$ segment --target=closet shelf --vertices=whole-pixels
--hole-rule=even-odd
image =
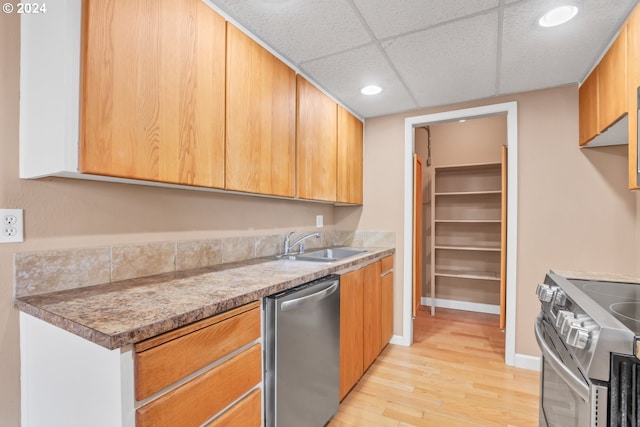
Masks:
[[[435,245],[434,248],[438,250],[446,250],[469,251],[477,251],[496,252],[500,252],[501,248],[498,246],[490,247],[492,246],[477,246],[479,245],[471,246],[467,246],[445,245]]]
[[[500,190],[482,190],[480,191],[463,191],[443,192],[439,192],[433,194],[436,196],[459,196],[482,195],[499,195],[503,192]]]
[[[435,171],[444,171],[448,172],[453,171],[470,169],[468,170],[480,169],[502,167],[502,162],[487,162],[485,163],[459,164],[457,165],[441,166],[435,167]]]
[[[436,223],[497,223],[497,224],[501,223],[501,219],[445,219],[437,219],[433,221]]]
[[[465,279],[482,280],[491,280],[500,281],[499,273],[495,272],[475,271],[446,270],[435,270],[435,277],[448,277]]]
[[[505,190],[502,162],[495,163],[467,164],[435,168],[431,184],[431,289],[431,297],[436,299],[436,286],[451,287],[450,296],[461,295],[477,285],[482,289],[481,293],[501,291],[501,279],[504,249],[502,240]],[[436,310],[431,306],[432,314]]]

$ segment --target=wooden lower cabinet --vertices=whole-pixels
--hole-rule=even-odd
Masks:
[[[393,293],[394,277],[393,270],[394,256],[388,256],[381,260],[381,330],[382,348],[389,342],[393,335]]]
[[[216,416],[210,426],[234,425],[235,420],[243,420],[240,425],[261,425],[261,400],[259,390],[250,391],[262,382],[262,345],[257,341],[260,337],[260,305],[257,301],[174,331],[159,336],[135,345],[134,362],[136,400],[153,399],[136,409],[136,427],[163,426],[199,426]],[[186,381],[184,380],[204,369],[205,371]],[[257,412],[258,424],[250,422],[256,418]],[[165,392],[154,398],[154,393]],[[235,401],[239,401],[229,408]]]
[[[261,381],[261,347],[259,343],[249,349],[233,357],[229,360],[143,406],[136,411],[136,427],[165,426],[199,426],[228,406]]]
[[[382,349],[381,304],[381,280],[380,273],[381,267],[380,262],[376,262],[363,268],[364,272],[363,301],[363,318],[364,338],[363,361],[365,370],[372,364]]]
[[[228,410],[205,426],[208,427],[236,427],[240,426],[247,427],[260,427],[262,424],[262,418],[261,409],[262,395],[260,389],[256,389]]]
[[[341,275],[340,344],[340,401],[344,398],[374,361],[389,341],[392,335],[393,325],[393,275],[391,271],[393,264],[393,255],[359,269]]]
[[[340,399],[342,400],[357,382],[364,372],[363,355],[363,300],[364,270],[360,269],[342,275],[340,281]]]

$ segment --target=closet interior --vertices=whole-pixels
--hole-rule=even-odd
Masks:
[[[428,306],[433,316],[438,308],[444,308],[488,313],[500,315],[500,327],[504,329],[506,262],[506,141],[506,115],[500,115],[467,120],[435,124],[415,129],[415,152],[422,160],[422,266],[421,305]]]

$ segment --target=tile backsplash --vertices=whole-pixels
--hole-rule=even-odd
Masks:
[[[243,237],[230,237],[202,240],[157,242],[94,248],[16,253],[14,258],[15,270],[15,297],[21,297],[77,288],[176,271],[193,269],[231,262],[276,255],[283,252],[286,234],[275,234]],[[305,241],[305,248],[309,249],[336,245],[341,246],[356,246],[395,247],[395,232],[351,231],[325,230],[320,232],[321,239],[310,238]],[[305,233],[295,233],[291,238],[296,239]]]

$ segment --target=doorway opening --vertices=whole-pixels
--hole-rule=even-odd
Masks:
[[[509,219],[506,228],[506,247],[505,260],[506,272],[504,272],[506,293],[505,298],[505,364],[514,366],[515,350],[515,312],[517,227],[517,102],[510,102],[406,118],[405,123],[405,145],[404,149],[405,171],[404,242],[404,271],[413,273],[404,275],[403,286],[403,329],[402,344],[410,346],[413,341],[413,309],[415,300],[413,283],[414,265],[414,254],[419,252],[414,246],[414,219],[417,219],[413,194],[414,180],[414,154],[416,150],[416,132],[425,132],[419,129],[455,121],[495,116],[506,116],[506,144],[508,148],[505,159],[509,165],[506,178],[508,182],[506,190],[507,201],[506,206],[506,214]],[[437,304],[434,300],[430,304]]]

